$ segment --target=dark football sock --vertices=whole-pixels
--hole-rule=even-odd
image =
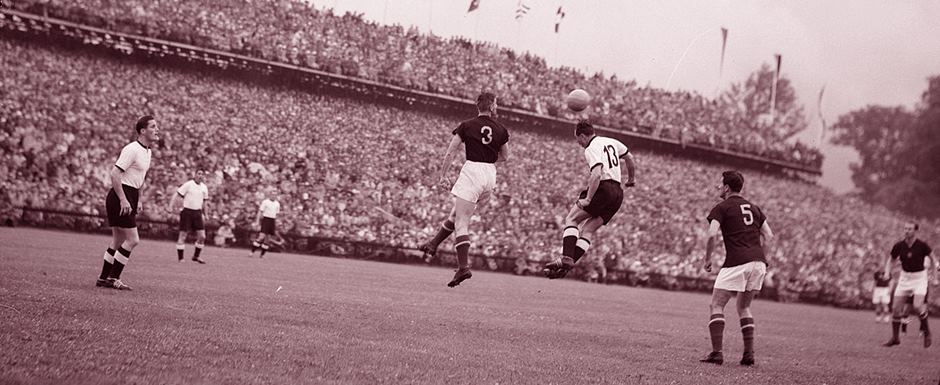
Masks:
[[[711,338],[712,346],[712,351],[717,352],[722,352],[723,336],[723,332],[725,324],[725,320],[722,314],[718,314],[712,314],[709,321],[708,326]]]
[[[458,269],[469,268],[469,255],[468,255],[471,243],[470,242],[470,235],[461,235],[456,237],[455,242],[455,247],[457,254],[458,265]]]
[[[99,279],[106,279],[108,278],[114,262],[114,258],[115,250],[109,247],[106,251],[104,255],[104,261],[101,273],[99,276]]]

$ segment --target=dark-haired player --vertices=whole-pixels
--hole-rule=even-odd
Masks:
[[[201,252],[205,245],[206,234],[205,227],[205,215],[207,208],[207,200],[209,199],[208,188],[204,182],[205,174],[204,170],[197,170],[192,178],[178,188],[167,208],[167,212],[172,212],[178,200],[182,199],[183,208],[179,213],[179,233],[176,246],[178,261],[182,261],[184,257],[185,243],[187,237],[190,232],[196,233],[195,249],[192,260],[200,264],[206,263],[200,257]]]
[[[590,247],[593,235],[597,229],[608,223],[620,208],[623,198],[623,189],[621,185],[621,160],[626,166],[628,177],[625,187],[635,186],[635,162],[626,145],[616,139],[596,135],[594,127],[586,121],[581,121],[576,126],[575,137],[578,144],[584,148],[584,154],[590,172],[586,189],[581,192],[578,199],[569,211],[565,219],[565,227],[563,231],[562,257],[545,265],[543,272],[550,279],[564,278]]]
[[[876,317],[876,322],[890,322],[890,305],[891,299],[890,284],[891,278],[885,276],[883,271],[878,271],[874,273],[874,279],[875,285],[872,294],[872,302],[875,307]]]
[[[454,287],[472,276],[468,257],[470,246],[469,221],[478,204],[485,202],[496,187],[496,161],[506,161],[511,155],[508,143],[510,135],[507,129],[494,119],[497,109],[496,95],[488,92],[479,94],[476,104],[479,116],[460,123],[456,129],[443,157],[439,172],[439,183],[446,184],[446,172],[454,154],[462,143],[465,147],[466,161],[462,167],[458,178],[451,188],[454,203],[451,212],[434,238],[418,248],[429,256],[433,256],[441,242],[455,232],[456,236],[454,244],[457,254],[458,268],[448,287]]]
[[[95,285],[100,287],[109,287],[120,290],[131,290],[130,286],[123,283],[120,278],[132,252],[139,242],[139,236],[136,224],[140,192],[151,163],[151,147],[159,138],[159,127],[152,116],[142,116],[135,124],[137,139],[123,147],[113,169],[110,172],[111,188],[106,199],[106,207],[108,223],[112,230],[112,241],[104,255],[104,261],[101,273]]]
[[[708,324],[712,345],[712,351],[702,362],[723,364],[722,343],[725,320],[723,313],[725,305],[733,297],[737,296],[737,305],[744,345],[744,354],[739,364],[749,366],[754,364],[754,350],[753,346],[755,326],[750,307],[753,298],[761,289],[767,266],[766,258],[773,233],[765,216],[761,209],[740,195],[744,182],[743,175],[736,171],[726,171],[722,173],[721,182],[716,187],[723,201],[714,207],[706,217],[709,225],[707,239],[704,269],[710,273],[712,269],[712,257],[717,237],[720,233],[723,239],[726,251],[726,258],[715,281],[710,309],[710,319]]]
[[[885,276],[890,276],[892,261],[900,258],[902,268],[894,293],[892,325],[892,339],[883,345],[888,347],[900,344],[899,332],[904,314],[904,305],[909,297],[913,297],[912,309],[918,314],[920,321],[920,329],[923,334],[923,344],[925,348],[931,346],[931,336],[928,323],[928,307],[925,300],[928,288],[932,249],[926,243],[915,237],[919,225],[915,223],[905,223],[904,228],[904,238],[896,243],[892,248],[890,254],[886,257],[884,271]]]

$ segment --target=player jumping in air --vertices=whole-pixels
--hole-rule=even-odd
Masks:
[[[452,234],[456,233],[455,246],[458,263],[457,271],[447,286],[454,287],[472,277],[468,256],[470,247],[469,221],[477,206],[487,200],[496,186],[496,162],[509,160],[511,153],[508,143],[510,134],[505,127],[494,119],[497,109],[496,95],[485,91],[478,96],[477,103],[478,117],[461,122],[457,128],[453,130],[453,136],[443,157],[439,172],[439,183],[446,184],[446,172],[454,154],[462,142],[465,147],[466,161],[460,171],[459,177],[451,189],[453,196],[453,208],[434,238],[419,247],[427,256],[434,256],[440,243]]]
[[[576,125],[575,136],[576,140],[584,149],[584,153],[590,172],[587,188],[581,192],[578,199],[567,214],[563,232],[562,257],[545,265],[543,272],[549,279],[564,278],[589,248],[594,234],[598,228],[609,223],[620,207],[623,200],[623,189],[621,185],[621,160],[626,166],[628,178],[624,186],[631,187],[635,185],[635,160],[625,144],[615,139],[596,135],[593,126],[584,120]]]

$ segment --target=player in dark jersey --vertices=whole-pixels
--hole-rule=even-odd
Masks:
[[[739,364],[749,366],[754,364],[754,354],[753,345],[755,324],[750,308],[753,298],[761,289],[767,266],[766,257],[769,253],[769,242],[773,237],[773,233],[763,212],[758,206],[743,198],[740,194],[744,182],[743,175],[736,171],[724,171],[722,175],[721,184],[716,186],[723,201],[714,207],[706,218],[709,224],[704,269],[710,273],[712,269],[712,256],[718,234],[722,235],[726,251],[726,258],[715,281],[710,309],[710,319],[708,325],[712,343],[712,352],[702,362],[723,364],[722,341],[725,321],[723,313],[725,306],[730,299],[737,295],[737,306],[744,343],[744,354]]]
[[[928,323],[928,307],[925,300],[929,283],[929,273],[932,269],[930,266],[932,261],[931,256],[932,249],[926,243],[915,237],[917,231],[920,227],[915,223],[906,223],[904,227],[905,238],[893,245],[890,255],[886,258],[884,272],[885,276],[890,276],[892,261],[900,258],[902,268],[894,294],[894,303],[892,323],[892,339],[883,345],[888,347],[900,344],[899,333],[904,315],[904,305],[909,297],[913,297],[912,309],[917,312],[920,319],[920,328],[924,338],[923,342],[925,349],[931,345],[931,336]]]
[[[463,281],[472,277],[468,255],[470,247],[469,221],[477,205],[489,198],[496,186],[496,161],[506,161],[510,156],[509,142],[509,132],[503,125],[495,120],[497,105],[495,94],[484,92],[477,97],[478,117],[461,122],[457,128],[453,130],[453,136],[442,159],[439,174],[439,183],[447,185],[446,172],[455,152],[462,143],[465,147],[466,161],[462,167],[458,178],[451,190],[454,197],[454,205],[448,217],[443,223],[435,237],[419,247],[429,258],[434,256],[440,243],[452,234],[456,233],[454,245],[457,253],[458,267],[453,279],[448,283],[448,287],[455,287]]]

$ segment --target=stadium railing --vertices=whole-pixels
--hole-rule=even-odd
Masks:
[[[286,63],[278,62],[164,40],[112,31],[53,18],[3,8],[0,12],[0,34],[58,44],[73,48],[82,48],[102,51],[123,56],[160,60],[165,63],[186,66],[208,66],[244,80],[262,78],[282,82],[286,85],[302,87],[307,90],[391,104],[410,109],[447,114],[463,115],[474,108],[473,101],[440,94],[408,89],[388,84],[321,71]],[[784,173],[811,179],[822,175],[819,167],[763,157],[643,134],[637,129],[598,127],[602,133],[622,140],[637,148],[661,151],[700,160],[717,161],[745,168]],[[502,108],[500,117],[517,127],[553,135],[570,136],[574,121],[556,118],[514,108]]]

